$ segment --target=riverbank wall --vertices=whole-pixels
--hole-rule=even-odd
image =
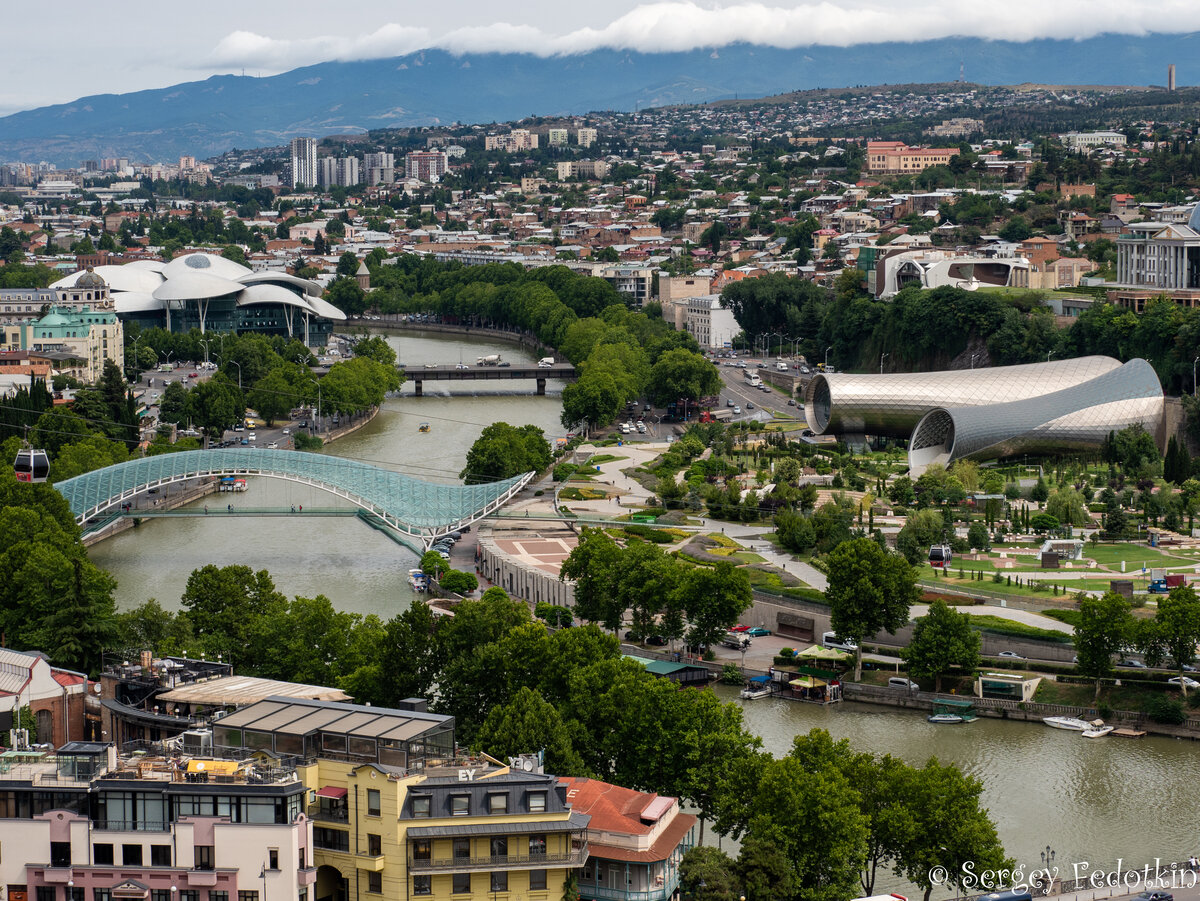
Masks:
[[[165,495],[156,501],[157,509],[172,510],[218,492],[218,479],[214,478],[210,481],[201,485],[187,487],[176,496]],[[115,521],[103,531],[86,536],[82,541],[84,547],[89,547],[105,539],[137,527],[141,521],[134,517],[124,517]]]
[[[449,323],[433,322],[409,322],[404,320],[402,316],[383,316],[380,321],[370,323],[370,329],[386,329],[395,331],[418,332],[430,332],[490,339],[516,344],[531,352],[534,356],[539,358],[553,353],[553,349],[548,347],[530,332],[514,330],[487,328]]]
[[[1097,709],[990,698],[981,698],[965,695],[949,695],[930,692],[911,692],[900,689],[860,683],[843,683],[843,696],[846,701],[913,709],[928,715],[938,700],[971,700],[979,716],[1029,722],[1041,722],[1044,717],[1061,716],[1090,720],[1103,718]],[[1162,736],[1200,740],[1200,717],[1189,717],[1184,724],[1176,725],[1154,722],[1143,713],[1136,711],[1112,710],[1103,717],[1106,723],[1115,727],[1129,729]]]

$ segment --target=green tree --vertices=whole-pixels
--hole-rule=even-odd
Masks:
[[[268,426],[273,426],[276,420],[289,417],[291,409],[299,405],[302,396],[295,386],[296,379],[287,373],[283,365],[273,369],[255,383],[247,395],[246,400],[249,406],[253,409],[266,421]]]
[[[273,580],[266,570],[255,572],[248,566],[240,565],[220,567],[211,564],[191,572],[181,602],[192,630],[206,651],[213,656],[220,655],[238,670],[255,667],[261,647],[259,637],[272,620],[283,616],[287,607],[287,598],[276,590]]]
[[[1113,655],[1121,653],[1130,640],[1133,624],[1132,614],[1129,602],[1115,591],[1110,591],[1101,597],[1087,596],[1080,601],[1079,620],[1074,627],[1074,641],[1077,653],[1077,669],[1083,676],[1095,679],[1095,699],[1099,698],[1103,678],[1109,678],[1113,671]]]
[[[694,846],[685,853],[680,864],[680,892],[682,896],[697,901],[737,901],[743,892],[735,864],[724,852],[714,847]]]
[[[221,253],[222,257],[244,266],[250,266],[241,247],[235,244],[225,245]]]
[[[467,595],[475,591],[478,586],[478,579],[474,574],[464,571],[450,569],[439,579],[439,585],[443,590],[460,595]]]
[[[1193,587],[1185,585],[1172,588],[1166,598],[1160,599],[1154,618],[1154,645],[1146,656],[1148,664],[1157,664],[1165,656],[1179,673],[1182,692],[1187,694],[1184,667],[1192,665],[1196,657],[1196,649],[1200,639],[1200,598]]]
[[[722,636],[752,604],[753,596],[748,575],[728,562],[723,561],[711,567],[696,567],[686,573],[679,588],[681,603],[691,623],[688,639],[691,644],[710,646],[718,642]]]
[[[856,640],[855,681],[861,680],[862,640],[882,630],[892,634],[909,621],[909,609],[920,597],[915,571],[904,558],[886,553],[873,539],[857,538],[838,545],[829,555],[826,597],[831,609],[831,625],[840,637]]]
[[[967,541],[969,546],[976,551],[986,551],[990,546],[990,538],[987,527],[981,520],[973,520],[968,529]]]
[[[941,692],[941,677],[954,668],[969,673],[979,666],[981,635],[971,628],[969,615],[953,610],[942,600],[936,600],[929,606],[927,614],[914,622],[912,638],[908,646],[901,651],[901,655],[908,665],[909,673],[916,679],[934,679],[934,691]]]
[[[1065,487],[1054,492],[1046,502],[1046,513],[1062,524],[1074,526],[1083,526],[1088,524],[1091,520],[1084,498],[1078,490],[1072,487]]]
[[[503,422],[496,422],[484,428],[468,452],[465,467],[459,476],[469,484],[507,479],[528,472],[537,472],[546,469],[552,461],[551,449],[541,428],[530,425],[515,427]]]
[[[355,356],[370,358],[385,366],[395,367],[397,359],[395,350],[391,346],[383,337],[376,335],[358,341],[354,346]]]
[[[224,373],[218,372],[212,378],[197,385],[188,392],[185,408],[187,417],[191,422],[214,437],[219,437],[224,431],[233,427],[244,415],[245,405],[240,389]]]
[[[594,368],[582,374],[576,382],[567,385],[563,388],[561,421],[564,427],[570,429],[585,423],[594,429],[614,420],[622,410],[626,399],[612,374]]]
[[[939,510],[931,509],[923,509],[911,514],[897,536],[896,548],[910,564],[915,566],[928,559],[929,547],[940,544],[945,540],[947,529],[945,520]]]
[[[1040,472],[1037,481],[1030,492],[1030,499],[1039,504],[1043,503],[1049,498],[1049,490],[1043,476]]]
[[[619,628],[624,610],[621,600],[619,567],[622,556],[621,550],[607,533],[601,529],[584,526],[578,541],[560,568],[560,579],[570,579],[574,581],[575,614],[582,619],[599,624],[614,632]]]
[[[354,278],[359,266],[359,261],[356,256],[352,251],[345,251],[339,258],[336,271],[338,276]]]
[[[573,747],[570,732],[559,711],[531,687],[521,687],[507,704],[491,709],[478,734],[477,746],[493,756],[502,758],[540,750],[544,751],[544,763],[546,770],[560,776],[585,776],[590,775],[582,759]]]
[[[659,406],[685,398],[693,402],[700,397],[718,394],[722,384],[716,367],[699,354],[683,349],[665,351],[652,366],[649,383],[651,396]]]
[[[775,517],[776,533],[782,545],[787,549],[802,554],[808,554],[817,543],[817,536],[810,519],[799,513],[787,510],[780,510]]]

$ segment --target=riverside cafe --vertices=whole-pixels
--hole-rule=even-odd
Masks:
[[[814,645],[797,652],[793,658],[797,663],[772,667],[768,674],[776,689],[777,696],[822,705],[836,703],[842,701],[842,664],[852,655],[838,650]]]

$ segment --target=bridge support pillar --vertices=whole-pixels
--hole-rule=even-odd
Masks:
[[[415,396],[419,397],[423,395],[423,384],[422,380],[414,380]]]
[[[544,396],[546,392],[546,378],[538,378],[536,381],[536,394],[539,396]]]

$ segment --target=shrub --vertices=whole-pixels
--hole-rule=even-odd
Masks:
[[[559,482],[567,480],[577,471],[578,467],[576,464],[564,463],[554,467],[552,477],[554,481]]]
[[[1106,720],[1110,719],[1113,714],[1113,708],[1107,704],[1103,703],[1097,704],[1097,713],[1100,718]]]
[[[1163,696],[1150,698],[1145,708],[1147,714],[1150,719],[1158,723],[1179,725],[1186,722],[1187,716],[1182,703],[1178,700]]]
[[[462,595],[466,595],[474,591],[478,586],[477,577],[472,573],[456,570],[448,570],[439,581],[439,585],[446,591]]]
[[[1192,708],[1200,707],[1200,692],[1194,691],[1187,695],[1187,705]]]
[[[789,659],[795,657],[795,649],[791,647],[785,647],[780,650],[779,656]]]
[[[303,451],[316,450],[322,447],[323,441],[320,437],[308,435],[298,431],[293,437],[293,445],[296,451]]]
[[[734,685],[740,685],[743,681],[742,673],[738,665],[732,663],[728,663],[723,666],[720,680],[723,684]]]

